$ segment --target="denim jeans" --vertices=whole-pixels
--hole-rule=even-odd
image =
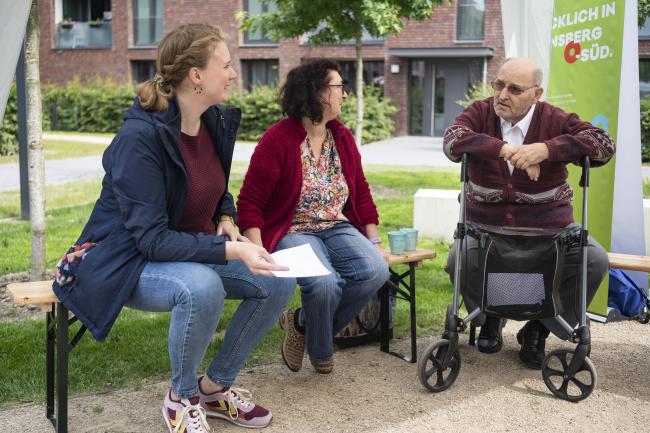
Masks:
[[[238,299],[242,300],[227,326],[223,342],[206,373],[211,380],[224,387],[231,386],[249,354],[278,318],[295,291],[295,279],[269,277],[254,275],[240,260],[234,260],[225,265],[216,265],[186,262],[148,262],[141,275],[137,286],[126,303],[129,307],[140,310],[157,312],[172,311],[168,342],[172,374],[172,391],[180,397],[187,398],[198,394],[197,371],[218,325],[225,299]]]
[[[278,243],[278,250],[309,243],[324,264],[332,273],[324,276],[297,278],[300,288],[304,315],[306,347],[311,360],[321,362],[330,359],[333,353],[333,336],[351,321],[369,301],[387,280],[389,275],[387,264],[379,252],[358,230],[348,223],[340,223],[335,226],[320,232],[304,232],[288,234]]]

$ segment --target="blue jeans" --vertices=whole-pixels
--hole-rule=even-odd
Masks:
[[[241,299],[242,301],[228,324],[223,343],[205,374],[214,382],[224,387],[231,386],[249,354],[278,318],[295,291],[295,279],[269,277],[253,275],[240,260],[234,260],[225,265],[215,265],[186,262],[147,262],[136,288],[125,305],[140,310],[157,312],[172,311],[168,342],[172,374],[172,391],[184,399],[198,394],[197,371],[218,325],[225,299]]]
[[[335,226],[320,232],[304,232],[288,234],[279,242],[277,250],[289,248],[307,243],[311,245],[316,254],[331,273],[324,276],[297,278],[298,283],[301,287],[301,293],[305,327],[305,336],[307,351],[312,361],[320,362],[330,359],[333,353],[333,336],[349,323],[354,318],[376,293],[389,277],[388,265],[379,252],[358,230],[348,223],[340,223]]]

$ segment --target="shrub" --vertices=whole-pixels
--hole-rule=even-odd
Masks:
[[[135,94],[133,86],[129,84],[116,84],[111,80],[96,79],[83,85],[77,76],[65,86],[42,85],[43,128],[67,131],[116,133],[123,121],[123,112],[131,106]],[[283,118],[278,100],[278,89],[274,87],[261,86],[243,94],[232,93],[227,105],[242,108],[242,120],[238,134],[240,140],[258,141],[266,129]],[[387,138],[393,134],[394,126],[391,116],[397,111],[391,100],[382,96],[378,88],[367,85],[364,89],[364,119],[363,142],[366,143]],[[11,92],[0,137],[0,154],[7,155],[17,153],[16,94],[14,85]],[[351,95],[343,106],[341,121],[354,132],[356,112],[356,97]]]
[[[283,118],[278,100],[278,89],[274,87],[260,86],[253,89],[240,95],[236,92],[231,93],[227,106],[238,107],[242,110],[242,119],[237,136],[239,140],[258,141],[266,129]]]
[[[489,85],[479,82],[474,84],[469,88],[467,93],[465,99],[456,101],[456,103],[465,109],[471,104],[476,101],[485,99],[489,97],[493,96],[493,92]]]
[[[391,99],[386,97],[382,96],[379,88],[375,86],[364,86],[364,114],[362,134],[362,141],[364,144],[389,138],[393,135],[394,129],[394,123],[391,117],[397,110]],[[342,113],[340,117],[341,122],[349,128],[354,133],[356,125],[356,116],[357,98],[353,93],[347,99],[343,106]]]
[[[640,100],[641,129],[641,137],[642,147],[641,154],[643,162],[650,162],[650,95]]]
[[[83,85],[76,76],[64,87],[60,87],[51,85],[43,86],[43,111],[44,123],[51,124],[56,130],[87,132],[116,132],[121,125],[124,111],[132,104],[135,94],[133,86],[129,84],[116,84],[110,79],[96,79]]]
[[[2,124],[0,130],[0,155],[15,155],[18,151],[18,137],[17,112],[16,91],[16,87],[13,83],[10,90]]]

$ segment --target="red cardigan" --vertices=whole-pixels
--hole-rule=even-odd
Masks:
[[[237,201],[238,225],[242,232],[250,228],[260,228],[264,247],[269,251],[273,251],[278,243],[290,228],[299,199],[303,180],[300,147],[307,134],[301,123],[295,119],[287,118],[274,125],[266,131],[255,149]],[[378,224],[378,214],[362,169],[361,157],[353,137],[348,129],[339,120],[331,120],[327,125],[333,135],[349,191],[349,196],[344,208],[343,213],[360,232],[365,233],[365,224]]]

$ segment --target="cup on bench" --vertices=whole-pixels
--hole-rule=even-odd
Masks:
[[[417,238],[418,234],[418,230],[414,228],[401,228],[400,231],[405,233],[406,235],[406,240],[405,251],[415,251],[416,249]]]
[[[407,233],[400,231],[392,231],[387,233],[388,237],[390,250],[391,254],[395,255],[399,255],[403,254],[406,248],[407,237]]]

